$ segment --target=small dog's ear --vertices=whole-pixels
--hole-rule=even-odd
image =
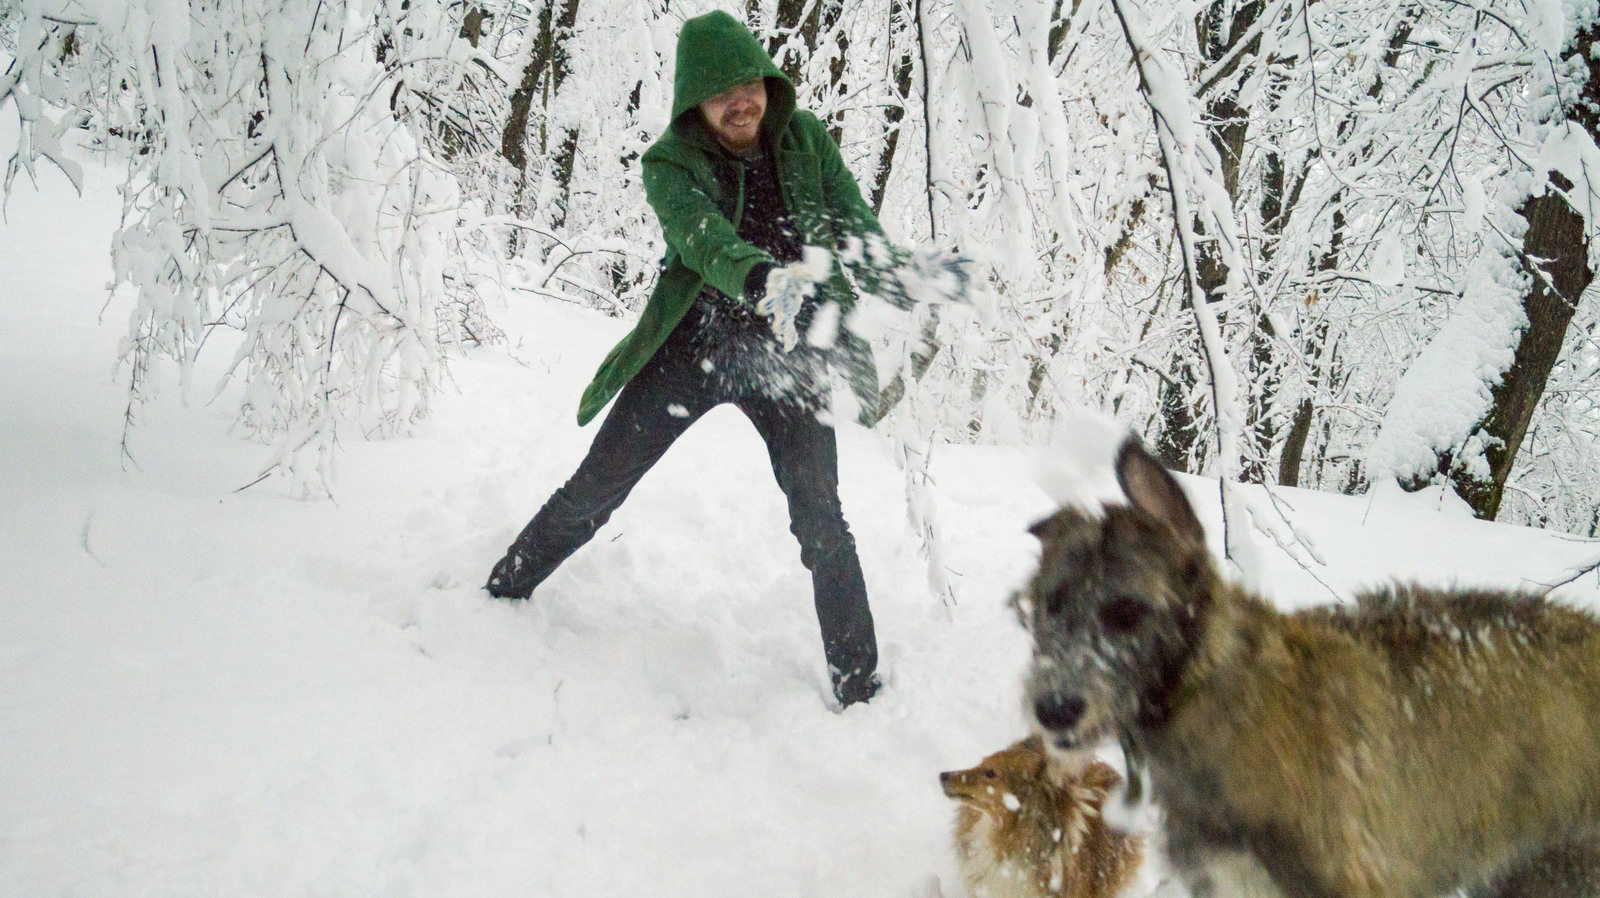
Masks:
[[[1035,522],[1028,527],[1028,532],[1040,541],[1047,553],[1071,541],[1075,542],[1081,539],[1080,535],[1089,519],[1079,510],[1064,506],[1052,514]]]
[[[1122,778],[1115,769],[1102,762],[1096,761],[1088,765],[1082,775],[1082,786],[1095,794],[1098,801],[1104,801],[1115,787],[1121,784]]]
[[[1146,451],[1137,439],[1130,437],[1120,447],[1116,462],[1116,476],[1133,507],[1170,525],[1180,536],[1200,544],[1204,543],[1203,530],[1197,517],[1178,483],[1164,467]]]
[[[1055,522],[1055,516],[1053,515],[1036,521],[1028,527],[1028,532],[1042,542],[1047,541],[1056,528],[1052,526]]]

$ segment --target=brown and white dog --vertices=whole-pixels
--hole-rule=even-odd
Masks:
[[[1089,759],[1073,767],[1070,762],[1047,754],[1041,739],[1034,735],[986,758],[973,769],[940,773],[944,794],[960,803],[956,817],[955,844],[965,882],[972,898],[1110,898],[1131,884],[1143,859],[1142,839],[1110,828],[1100,814],[1104,801],[1122,778],[1111,766]]]

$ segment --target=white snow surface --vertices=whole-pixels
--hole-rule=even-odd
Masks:
[[[8,324],[0,336],[0,889],[4,896],[694,896],[962,896],[950,845],[952,805],[939,791],[938,771],[966,767],[1024,734],[1019,685],[1029,643],[1004,601],[1027,576],[1037,549],[1025,526],[1053,508],[1051,496],[1104,494],[1104,433],[1079,440],[1096,458],[1045,466],[1020,447],[937,447],[932,466],[955,608],[931,595],[888,441],[852,425],[840,425],[841,493],[861,554],[882,645],[884,692],[867,706],[831,708],[810,591],[760,439],[736,411],[721,408],[689,430],[601,533],[523,604],[494,601],[478,588],[506,544],[583,456],[594,430],[573,423],[578,392],[627,323],[561,303],[516,295],[499,303],[512,346],[477,350],[451,364],[451,384],[416,437],[383,443],[344,439],[333,501],[296,502],[278,480],[250,486],[268,450],[229,435],[231,392],[210,406],[166,390],[131,435],[132,462],[120,457],[125,380],[112,366],[132,297],[105,295],[117,199],[106,173],[90,170],[81,200],[49,171],[39,192],[19,184],[0,229]],[[1594,545],[1456,516],[1424,496],[1352,498],[1285,489],[1295,531],[1315,541],[1328,592],[1280,552],[1264,583],[1285,607],[1320,602],[1393,577],[1517,587],[1555,579],[1596,553]],[[1187,480],[1208,524],[1216,522],[1216,484]],[[1593,575],[1563,590],[1574,602],[1596,602]],[[214,376],[231,352],[219,345],[200,364]]]

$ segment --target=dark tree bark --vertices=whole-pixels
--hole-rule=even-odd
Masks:
[[[470,5],[465,13],[460,34],[465,39],[474,47],[478,47],[482,37],[486,23],[492,14],[480,6]]]
[[[1196,420],[1193,398],[1198,381],[1194,370],[1185,356],[1177,355],[1173,359],[1171,368],[1163,379],[1159,399],[1159,414],[1161,425],[1153,446],[1153,454],[1166,467],[1174,471],[1189,472],[1193,466],[1193,453],[1199,439],[1198,424]]]
[[[894,158],[902,131],[902,125],[910,95],[914,61],[910,45],[903,46],[893,69],[893,84],[898,101],[886,108],[887,134],[885,145],[879,157],[869,194],[872,211],[876,215],[880,213],[884,196],[892,170]],[[904,24],[910,22],[910,11],[903,0],[890,0],[890,35],[897,33],[896,23]]]
[[[1267,308],[1258,309],[1256,326],[1250,337],[1247,382],[1250,395],[1248,404],[1245,437],[1249,446],[1240,468],[1240,480],[1252,483],[1269,483],[1269,459],[1277,442],[1281,419],[1276,407],[1282,383],[1279,346],[1291,336],[1277,334]],[[1305,179],[1304,172],[1296,183],[1291,184],[1281,151],[1276,141],[1265,141],[1261,196],[1258,209],[1263,223],[1264,239],[1259,250],[1263,272],[1275,258],[1278,240],[1297,203]],[[1264,100],[1269,110],[1277,109],[1284,81],[1281,71],[1269,71]]]
[[[518,170],[526,171],[530,116],[534,97],[539,96],[546,109],[568,74],[569,64],[566,43],[576,22],[579,0],[559,0],[561,7],[559,17],[554,10],[555,0],[551,0],[541,7],[538,18],[538,31],[533,50],[517,88],[512,94],[507,120],[502,133],[501,153]],[[548,135],[546,127],[540,123],[538,152],[542,155],[547,151]]]
[[[1311,364],[1311,375],[1306,386],[1307,393],[1296,406],[1284,443],[1279,462],[1278,481],[1280,485],[1292,487],[1300,486],[1300,475],[1305,449],[1311,433],[1316,407],[1312,397],[1326,381],[1327,371],[1336,365],[1335,348],[1328,343],[1329,327],[1324,319],[1314,326],[1304,341]],[[1334,198],[1333,227],[1329,246],[1318,263],[1318,269],[1325,272],[1336,270],[1339,263],[1345,229],[1345,215],[1338,205],[1338,193]],[[1306,300],[1312,305],[1321,300],[1314,294]]]
[[[514,205],[520,208],[525,201],[529,169],[528,145],[532,135],[531,121],[533,101],[538,97],[544,110],[548,111],[551,100],[557,94],[569,71],[569,59],[566,46],[576,22],[579,0],[547,0],[539,10],[534,48],[517,88],[513,93],[501,140],[501,155],[520,172]],[[551,223],[559,227],[565,221],[567,196],[578,144],[578,129],[558,128],[560,132],[552,168],[560,186]],[[537,152],[542,158],[548,154],[550,138],[548,115],[540,115],[537,125]],[[512,237],[514,252],[523,236],[518,230]]]
[[[921,331],[922,346],[911,353],[911,377],[913,382],[919,382],[931,365],[942,346],[936,336],[939,319],[936,308],[924,321]],[[871,417],[871,423],[875,424],[884,418],[905,398],[907,387],[903,373],[897,373],[882,390],[879,397],[879,406]]]
[[[806,15],[807,0],[778,0],[773,31],[768,43],[768,52],[776,59],[782,57],[780,67],[793,83],[799,85],[802,80],[801,66],[815,49],[819,22],[820,2],[811,6],[810,15]],[[807,51],[803,59],[798,53],[781,53],[791,36],[799,34]]]
[[[1048,39],[1047,60],[1053,67],[1067,36],[1070,31],[1071,21],[1080,7],[1081,0],[1073,0],[1071,9],[1067,18],[1062,17],[1063,0],[1054,0],[1051,18],[1051,25]]]
[[[1313,421],[1315,406],[1311,398],[1304,398],[1298,403],[1285,439],[1284,447],[1280,457],[1278,483],[1283,486],[1294,487],[1299,486],[1299,473],[1303,460],[1303,452],[1308,439]]]
[[[772,32],[768,41],[768,52],[776,59],[781,58],[780,67],[795,85],[802,85],[803,69],[815,54],[822,36],[832,34],[839,50],[829,64],[829,82],[818,94],[837,94],[845,71],[849,43],[848,36],[839,26],[845,7],[845,0],[779,0]],[[829,120],[829,129],[836,143],[842,139],[842,117],[836,112]],[[802,52],[782,52],[795,34],[801,38]],[[747,7],[748,15],[754,7]]]

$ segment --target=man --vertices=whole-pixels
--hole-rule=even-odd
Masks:
[[[802,340],[820,309],[846,312],[854,299],[835,259],[854,237],[882,248],[882,232],[826,129],[813,114],[795,109],[795,90],[751,32],[727,13],[715,12],[686,21],[679,35],[671,126],[642,158],[645,189],[668,244],[658,283],[635,329],[609,353],[580,401],[578,423],[585,424],[615,396],[615,402],[574,476],[550,498],[495,566],[485,589],[498,598],[526,598],[562,561],[588,541],[677,437],[714,406],[732,402],[751,420],[768,447],[774,473],[788,501],[792,531],[800,542],[802,563],[812,572],[816,607],[835,696],[843,707],[870,699],[879,687],[875,630],[856,549],[839,503],[835,430],[817,417],[828,404],[828,363],[828,333]],[[875,272],[865,268],[856,274],[875,284]]]

